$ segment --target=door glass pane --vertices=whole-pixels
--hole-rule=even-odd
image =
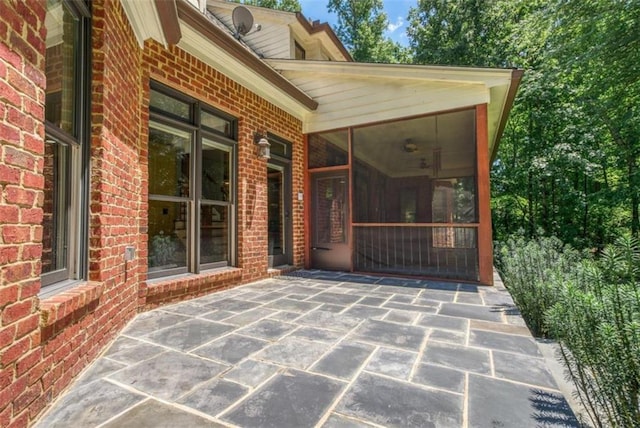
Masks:
[[[229,174],[230,176],[230,162],[231,152],[229,147],[217,144],[209,140],[203,140],[202,147],[202,198],[214,201],[229,201],[230,189]]]
[[[149,194],[184,197],[189,197],[190,193],[189,181],[191,157],[191,142],[189,133],[155,123],[151,123],[149,131]]]
[[[187,258],[187,237],[188,223],[187,204],[180,202],[170,202],[149,200],[149,237],[148,250],[149,254],[148,261],[150,272],[154,271],[174,268],[185,267]]]
[[[216,205],[201,205],[201,212],[200,243],[200,263],[203,264],[224,261],[228,260],[228,251],[229,223],[228,219],[229,207]]]
[[[78,35],[78,21],[61,0],[47,2],[47,14],[45,20],[47,32],[45,62],[47,83],[45,105],[45,116],[48,121],[72,135],[76,136],[75,122],[76,76],[77,69],[76,64],[76,51]]]
[[[347,241],[347,182],[345,176],[334,177],[318,178],[316,182],[315,231],[315,242],[319,244],[324,243],[346,243]]]
[[[45,145],[44,165],[43,169],[44,179],[43,228],[42,272],[47,273],[65,268],[67,264],[69,197],[68,188],[69,184],[69,172],[70,148],[47,138]]]
[[[279,255],[284,254],[285,248],[285,233],[284,220],[285,216],[284,205],[284,183],[283,170],[271,165],[268,168],[268,235],[269,255]]]

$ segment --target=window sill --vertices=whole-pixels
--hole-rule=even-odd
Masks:
[[[40,307],[40,326],[42,330],[43,341],[56,335],[68,326],[77,322],[90,312],[93,312],[98,305],[103,289],[99,284],[87,282],[81,283],[73,287],[45,298],[41,296]]]

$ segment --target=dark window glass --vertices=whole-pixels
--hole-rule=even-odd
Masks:
[[[221,145],[209,140],[203,140],[202,149],[202,199],[221,201],[229,201],[230,183],[230,162],[231,152],[228,146]]]
[[[229,206],[202,204],[201,209],[200,244],[200,263],[203,264],[222,262],[228,260],[229,242]]]
[[[47,81],[45,104],[45,116],[47,121],[71,135],[77,136],[76,117],[76,106],[78,77],[76,73],[80,70],[77,63],[78,53],[79,21],[74,16],[66,4],[60,1],[50,1],[48,5],[45,23],[47,27],[47,33],[45,63],[45,69]]]
[[[188,243],[187,239],[188,223],[187,203],[149,200],[149,250],[148,263],[150,272],[178,268],[184,268],[186,264]]]
[[[149,194],[183,197],[190,197],[190,185],[189,181],[191,157],[191,142],[190,133],[155,123],[151,123],[149,133]]]
[[[189,103],[177,99],[152,89],[150,97],[150,104],[153,109],[156,109],[174,116],[189,120],[191,111]]]
[[[314,168],[347,165],[348,161],[348,131],[344,130],[310,135],[308,139],[309,156],[308,161],[308,168]]]
[[[203,127],[220,133],[230,138],[233,138],[232,131],[232,124],[230,120],[221,117],[212,113],[205,111],[201,111],[201,123]]]
[[[295,59],[298,60],[302,60],[306,59],[306,53],[302,46],[296,42],[295,43]]]

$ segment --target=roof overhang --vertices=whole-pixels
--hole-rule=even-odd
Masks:
[[[319,102],[319,108],[306,116],[302,132],[309,133],[399,119],[470,107],[486,103],[488,107],[488,125],[490,149],[494,155],[522,75],[522,70],[391,64],[375,64],[344,62],[280,60],[265,60],[274,68],[280,72],[290,81]]]
[[[165,45],[174,44],[258,95],[301,120],[318,107],[318,103],[302,91],[249,50],[231,35],[210,21],[204,13],[185,0],[121,0],[139,42],[143,44],[145,40],[151,38]]]

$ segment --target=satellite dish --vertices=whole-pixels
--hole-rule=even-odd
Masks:
[[[233,10],[232,14],[232,18],[233,24],[236,30],[236,37],[244,36],[252,29],[253,25],[253,17],[251,13],[247,8],[242,6],[238,6]]]

